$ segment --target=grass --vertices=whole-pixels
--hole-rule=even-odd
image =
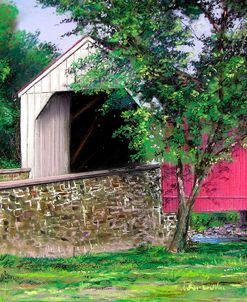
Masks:
[[[67,301],[98,301],[134,302],[159,301],[247,301],[247,243],[222,243],[213,245],[207,244],[202,244],[191,247],[187,252],[179,255],[169,254],[161,247],[145,247],[124,252],[112,253],[90,254],[64,259],[50,259],[20,258],[8,255],[0,256],[0,302],[25,301]]]

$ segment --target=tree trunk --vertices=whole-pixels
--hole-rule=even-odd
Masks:
[[[194,177],[194,182],[190,196],[186,197],[184,185],[184,176],[183,165],[181,161],[178,161],[176,172],[177,178],[178,196],[179,204],[178,208],[177,219],[178,219],[175,233],[171,243],[167,250],[173,253],[182,252],[185,250],[187,243],[187,236],[190,222],[191,212],[196,199],[201,189],[202,181],[204,177],[202,175]]]
[[[240,211],[240,227],[246,227],[247,225],[247,211]]]
[[[168,250],[173,253],[181,252],[185,250],[187,243],[187,235],[189,227],[190,222],[191,208],[192,207],[188,207],[185,203],[185,205],[179,202],[179,207],[178,211],[177,218],[178,219],[175,233],[171,243]]]

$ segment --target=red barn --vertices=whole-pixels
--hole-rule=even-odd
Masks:
[[[247,210],[247,149],[239,149],[233,152],[233,162],[221,162],[213,167],[212,171],[203,184],[203,187],[199,196],[196,201],[194,208],[194,212],[211,212],[234,211],[240,211]],[[163,210],[167,213],[177,211],[178,203],[176,187],[175,171],[174,168],[168,165],[164,165],[162,171],[163,197]],[[191,185],[191,180],[187,177],[185,188],[188,195],[189,193]]]

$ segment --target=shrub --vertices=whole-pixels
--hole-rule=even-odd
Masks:
[[[230,223],[234,223],[238,222],[240,218],[240,214],[237,212],[225,212],[223,213],[193,213],[191,219],[191,228],[196,230],[198,231],[202,231],[208,228],[213,227],[222,226],[225,224]]]

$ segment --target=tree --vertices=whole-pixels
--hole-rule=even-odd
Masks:
[[[34,34],[17,30],[16,26],[18,15],[18,10],[14,5],[0,2],[0,168],[13,167],[17,166],[19,161],[19,133],[18,129],[19,125],[19,103],[15,93],[29,80],[52,61],[58,55],[56,47],[53,44],[45,42],[40,42],[38,38],[39,34],[38,32]]]
[[[218,0],[214,1],[204,0],[145,0],[141,1],[119,0],[108,1],[98,0],[71,1],[39,0],[44,6],[55,6],[59,12],[71,12],[71,20],[78,22],[76,31],[87,31],[98,40],[98,51],[73,65],[72,71],[78,75],[76,81],[72,86],[75,91],[87,90],[88,92],[105,91],[109,93],[108,107],[118,106],[127,101],[129,93],[139,101],[142,106],[136,110],[131,108],[122,114],[127,123],[117,132],[132,139],[131,148],[136,151],[135,158],[142,158],[147,148],[151,156],[173,163],[176,167],[177,188],[179,203],[177,228],[169,250],[173,252],[183,251],[185,247],[191,211],[205,179],[213,165],[221,160],[230,158],[233,149],[241,145],[247,137],[247,84],[246,59],[247,33],[246,24],[247,8],[242,1]],[[210,30],[209,36],[198,36],[189,25],[203,14]],[[184,46],[195,46],[198,39],[204,45],[197,61],[190,58]],[[185,179],[189,169],[193,181],[191,191],[185,192]],[[81,69],[87,70],[86,75],[78,76]]]

